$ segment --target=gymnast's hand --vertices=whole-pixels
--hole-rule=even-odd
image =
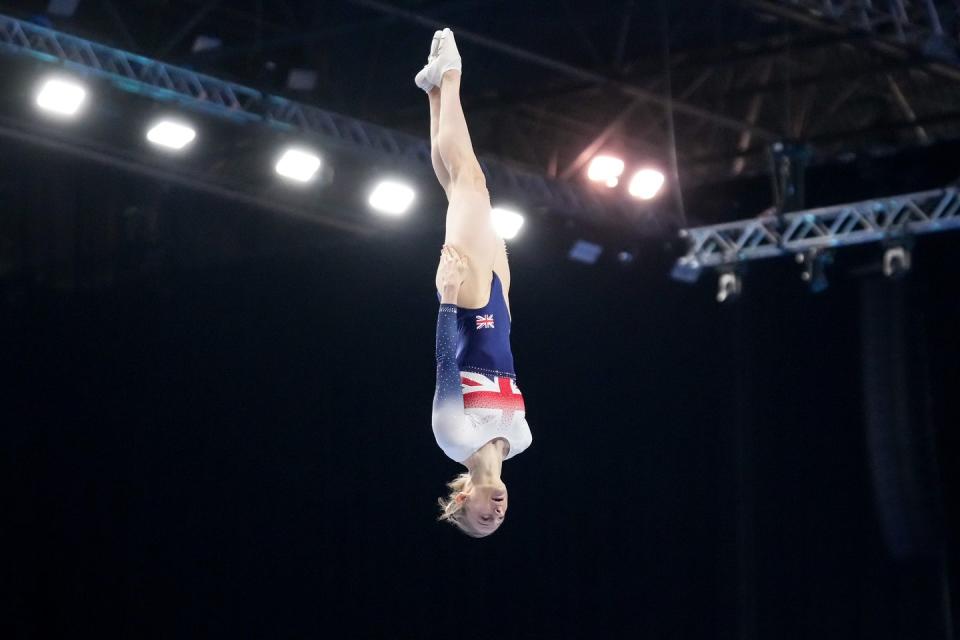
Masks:
[[[452,246],[444,245],[441,254],[440,265],[438,271],[438,280],[441,286],[441,304],[456,304],[457,296],[468,271],[467,258],[463,256]]]

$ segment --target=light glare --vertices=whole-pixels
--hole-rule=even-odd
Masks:
[[[498,207],[494,207],[491,212],[492,222],[495,230],[500,237],[507,240],[515,238],[524,223],[524,216],[516,211]]]
[[[391,215],[401,215],[409,209],[415,197],[415,190],[407,185],[396,181],[386,180],[378,183],[369,196],[369,204],[374,210]]]
[[[321,161],[318,156],[308,151],[296,149],[288,149],[279,160],[276,165],[275,169],[278,174],[296,181],[304,183],[311,181],[320,167]]]
[[[633,197],[645,200],[653,199],[660,191],[665,181],[663,173],[654,169],[643,169],[634,174],[628,188],[629,192]]]
[[[597,182],[603,182],[609,187],[615,187],[624,170],[624,163],[621,159],[611,156],[596,156],[592,160],[588,168],[587,176],[589,180]]]
[[[152,143],[167,148],[175,150],[181,150],[193,141],[196,136],[196,131],[187,125],[165,120],[158,123],[149,130],[147,134],[147,139]]]
[[[77,83],[58,79],[52,79],[45,82],[36,97],[36,103],[43,110],[62,116],[72,116],[77,114],[84,103],[86,98],[86,89]]]

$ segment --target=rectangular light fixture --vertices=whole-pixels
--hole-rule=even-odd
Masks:
[[[300,69],[294,68],[289,71],[287,82],[287,87],[292,90],[297,91],[311,91],[315,89],[317,81],[317,72],[309,69]]]
[[[218,37],[206,35],[197,35],[191,47],[191,53],[197,53],[207,51],[219,48],[222,44],[222,40]]]
[[[49,0],[47,8],[47,14],[63,17],[69,17],[74,14],[78,6],[80,0]]]
[[[369,199],[369,205],[376,211],[392,215],[401,215],[409,209],[415,199],[415,190],[407,184],[390,180],[385,180],[378,183],[370,194]]]
[[[174,150],[181,150],[193,141],[196,136],[196,131],[192,128],[184,124],[168,120],[164,120],[157,123],[148,130],[147,139],[152,143],[159,146]]]
[[[571,248],[568,254],[569,259],[591,265],[596,263],[603,250],[600,245],[582,240],[578,240]]]
[[[54,78],[46,81],[42,86],[36,97],[36,103],[41,109],[50,113],[62,116],[73,116],[77,114],[86,101],[87,90],[78,83],[68,80]]]
[[[276,172],[280,175],[295,181],[303,183],[309,182],[313,179],[321,164],[321,160],[318,156],[307,150],[290,148],[286,150],[275,166]]]
[[[499,236],[507,240],[515,238],[524,223],[524,216],[514,210],[498,207],[494,207],[491,211],[492,222],[495,230]]]

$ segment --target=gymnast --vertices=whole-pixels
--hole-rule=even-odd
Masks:
[[[416,76],[415,83],[429,95],[432,165],[448,200],[444,243],[435,282],[440,299],[436,337],[437,381],[433,404],[432,425],[436,441],[445,454],[468,469],[449,483],[449,497],[439,499],[441,519],[449,522],[471,537],[484,537],[496,531],[504,520],[508,504],[507,488],[501,478],[502,463],[528,449],[533,439],[525,417],[524,401],[517,385],[509,337],[511,322],[509,303],[510,272],[504,243],[492,226],[490,201],[483,173],[474,152],[459,97],[462,63],[452,31],[446,29],[435,33],[426,65]]]

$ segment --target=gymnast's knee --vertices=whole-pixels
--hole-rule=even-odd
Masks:
[[[450,184],[452,189],[461,190],[466,190],[485,193],[487,190],[485,176],[479,164],[475,161],[469,161],[452,165],[447,168],[450,175]]]

